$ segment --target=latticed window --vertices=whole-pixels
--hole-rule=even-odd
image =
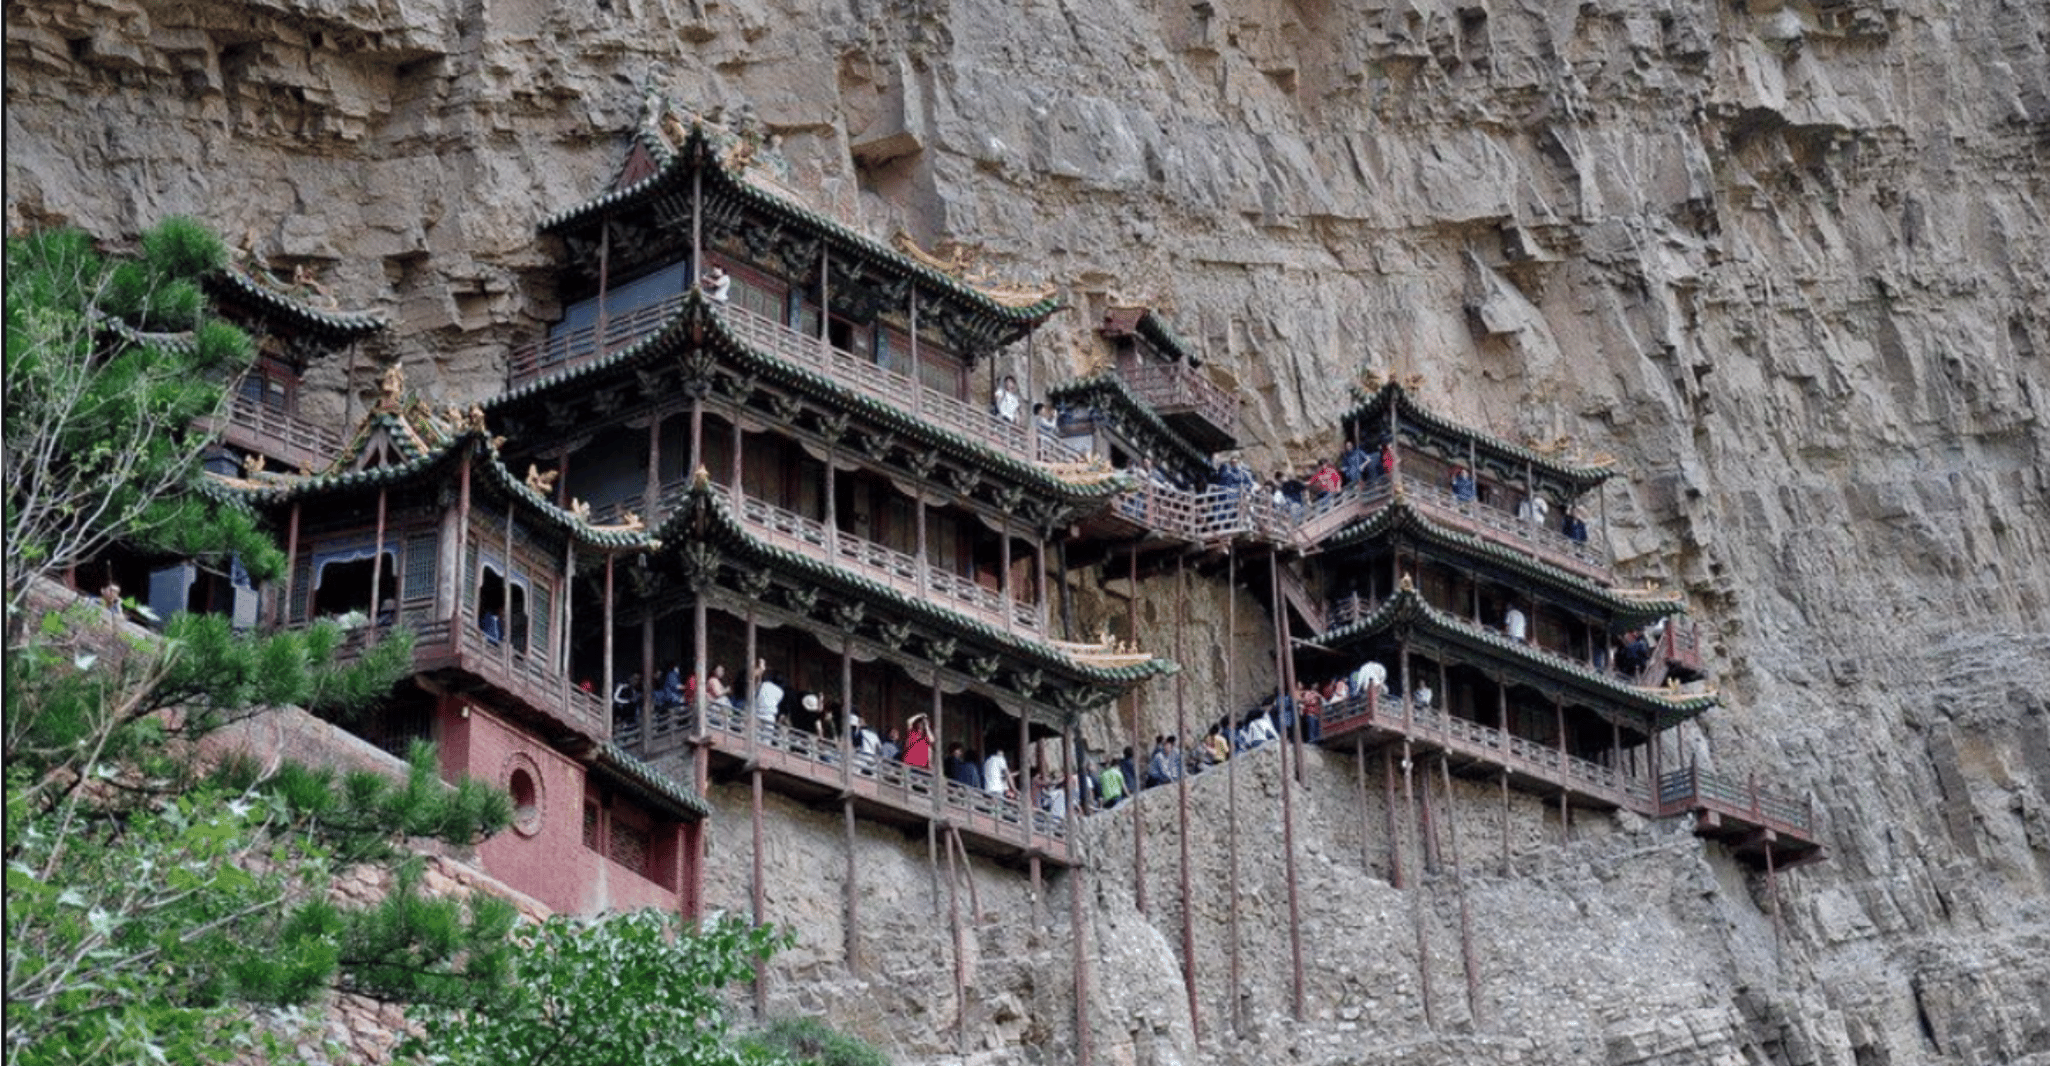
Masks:
[[[650,837],[646,831],[615,820],[610,826],[609,856],[621,865],[644,875],[648,875],[651,849]]]
[[[599,848],[598,826],[599,820],[599,811],[597,805],[587,802],[583,807],[582,841],[586,848],[596,852]]]

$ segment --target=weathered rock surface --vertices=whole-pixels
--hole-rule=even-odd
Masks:
[[[7,10],[6,208],[9,226],[69,222],[115,238],[173,210],[198,214],[278,262],[316,265],[349,303],[389,311],[413,384],[458,401],[496,388],[508,346],[556,313],[537,219],[587,196],[610,176],[650,78],[680,103],[751,114],[782,138],[795,186],[869,232],[980,244],[996,273],[1057,282],[1077,309],[1033,348],[1039,383],[1077,364],[1106,301],[1159,304],[1249,401],[1249,436],[1265,457],[1324,451],[1358,365],[1424,374],[1437,404],[1509,436],[1567,434],[1633,472],[1606,500],[1626,568],[1680,583],[1711,627],[1727,706],[1702,721],[1695,749],[1812,794],[1825,815],[1831,862],[1781,878],[1778,939],[1762,882],[1673,826],[1577,826],[1568,845],[1534,799],[1511,804],[1511,871],[1489,869],[1500,803],[1480,789],[1456,802],[1477,993],[1468,997],[1456,883],[1445,875],[1390,887],[1378,795],[1359,797],[1346,760],[1314,754],[1296,812],[1308,1023],[1289,1021],[1290,955],[1273,760],[1249,759],[1238,810],[1240,890],[1227,891],[1219,781],[1201,781],[1193,875],[1200,1038],[1183,995],[1172,801],[1146,797],[1148,914],[1134,906],[1129,813],[1102,819],[1087,884],[1093,1052],[1100,1063],[2050,1063],[2050,429],[2049,8],[2022,0],[1901,0],[1247,3],[689,0],[250,3],[32,0]],[[1042,929],[978,925],[968,939],[969,996],[956,1003],[945,901],[921,843],[862,828],[862,976],[848,976],[839,888],[845,846],[835,817],[778,808],[770,843],[771,915],[803,936],[772,982],[778,1009],[820,1009],[910,1061],[1068,1061],[1075,1049],[1065,879],[1052,880]],[[745,907],[746,797],[715,788],[714,904]],[[1198,603],[1189,691],[1218,692],[1223,600]],[[1030,913],[1023,876],[976,867],[984,912]],[[1153,580],[1141,616],[1149,647],[1169,647],[1169,587]],[[1246,651],[1233,664],[1238,695],[1264,684],[1265,657]],[[1168,728],[1175,706],[1165,685],[1147,698],[1145,732]],[[1228,987],[1228,918],[1237,908],[1244,981]],[[1241,649],[1261,648],[1259,605],[1240,602]],[[315,371],[338,415],[345,368]]]

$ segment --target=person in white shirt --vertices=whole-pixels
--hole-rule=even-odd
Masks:
[[[993,397],[993,409],[996,416],[1009,423],[1017,423],[1020,411],[1021,398],[1017,390],[1016,377],[1007,375]]]
[[[778,676],[767,674],[766,660],[758,660],[755,671],[756,677],[752,703],[755,716],[764,728],[772,727],[777,721],[780,714],[780,705],[785,693]]]
[[[1417,687],[1415,693],[1415,702],[1417,707],[1421,709],[1431,708],[1434,694],[1432,690],[1427,683],[1420,683]]]
[[[1520,642],[1526,640],[1527,622],[1525,615],[1516,607],[1512,606],[1507,609],[1504,618],[1504,629],[1507,635],[1512,639]]]
[[[994,795],[1006,795],[1011,792],[1008,763],[1002,750],[997,748],[985,759],[983,769],[984,791]]]
[[[732,278],[717,266],[712,266],[707,271],[701,283],[701,287],[706,296],[714,302],[723,304],[728,302]]]

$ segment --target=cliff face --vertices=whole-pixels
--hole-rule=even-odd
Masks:
[[[1105,822],[1090,885],[1096,1056],[1114,1061],[2050,1063],[2050,470],[2050,195],[2050,8],[2023,0],[1490,3],[852,1],[825,11],[777,0],[150,3],[37,0],[7,8],[8,224],[67,223],[118,236],[170,211],[197,214],[277,262],[316,265],[346,303],[389,311],[412,384],[455,401],[496,388],[506,346],[555,314],[536,222],[608,182],[650,83],[685,105],[747,114],[780,136],[794,187],[869,232],[979,245],[994,274],[1057,283],[1077,309],[1034,344],[1029,379],[1043,385],[1078,366],[1105,302],[1155,304],[1248,399],[1248,436],[1266,459],[1326,452],[1358,367],[1422,374],[1430,403],[1510,437],[1567,435],[1632,472],[1606,499],[1625,570],[1685,586],[1729,700],[1689,737],[1697,752],[1815,794],[1833,859],[1782,879],[1777,942],[1760,882],[1671,827],[1586,826],[1563,848],[1536,803],[1519,800],[1513,869],[1467,886],[1480,993],[1467,999],[1450,882],[1399,892],[1385,883],[1346,760],[1314,756],[1297,827],[1310,878],[1309,1026],[1284,1026],[1289,980],[1272,768],[1248,770],[1266,805],[1239,814],[1251,857],[1237,896],[1220,895],[1222,802],[1205,782],[1197,875],[1200,1043],[1181,994],[1171,810],[1148,799],[1150,915],[1132,907],[1129,822]],[[980,986],[971,1044],[997,1035],[1068,1055],[1065,913],[1053,906],[1044,940]],[[819,1003],[913,1057],[948,1053],[952,1013],[864,1007],[863,995],[807,994],[796,966],[778,996]],[[915,917],[942,895],[882,902],[873,989],[898,951],[912,1000],[948,981]],[[1218,691],[1222,600],[1204,600],[1192,639],[1190,692]],[[1242,907],[1246,980],[1234,994],[1218,953],[1228,906]],[[1148,583],[1148,646],[1167,648],[1167,586]],[[712,854],[728,892],[745,892],[743,850]],[[1420,1012],[1419,944],[1442,1001],[1433,1019]],[[313,379],[339,414],[345,368],[327,365]],[[833,954],[833,914],[791,916]],[[985,872],[993,896],[1024,906],[1010,875]],[[1236,994],[1245,1027],[1220,1037],[1219,1018]],[[1165,687],[1147,701],[1154,724],[1174,714]],[[825,832],[791,821],[789,849]],[[1452,809],[1492,819],[1480,794]]]

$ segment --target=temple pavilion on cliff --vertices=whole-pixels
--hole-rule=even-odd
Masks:
[[[235,400],[215,474],[275,524],[290,561],[279,587],[192,598],[166,576],[164,609],[233,610],[245,626],[342,620],[354,652],[402,625],[416,634],[415,673],[381,712],[349,728],[390,751],[431,738],[446,769],[506,786],[520,809],[514,829],[482,846],[485,871],[558,910],[703,907],[705,785],[744,781],[750,798],[753,917],[764,921],[764,793],[840,812],[847,830],[847,964],[859,970],[857,822],[885,825],[1031,873],[1084,862],[1074,824],[1085,798],[1043,804],[1035,770],[1056,782],[1078,768],[1084,722],[1142,741],[1176,664],[1134,646],[1141,576],[1228,583],[1266,592],[1273,651],[1219,648],[1228,680],[1242,663],[1272,663],[1280,696],[1309,680],[1348,677],[1349,694],[1295,721],[1280,777],[1290,899],[1295,895],[1292,798],[1309,743],[1355,758],[1362,803],[1374,759],[1387,790],[1391,879],[1405,880],[1395,823],[1397,766],[1500,785],[1506,838],[1511,792],[1540,796],[1567,833],[1577,810],[1680,816],[1768,872],[1821,857],[1812,811],[1755,785],[1681,761],[1672,730],[1715,705],[1697,635],[1675,596],[1618,584],[1598,496],[1612,469],[1501,441],[1432,412],[1402,383],[1375,384],[1343,418],[1344,434],[1377,457],[1352,484],[1291,503],[1217,458],[1241,442],[1237,405],[1157,309],[1112,306],[1097,329],[1103,357],[1073,381],[1040,384],[1062,413],[1035,419],[1025,354],[1058,305],[1050,291],[976,284],[907,241],[886,246],[800,205],[743,137],[664,113],[638,131],[609,190],[540,224],[558,258],[559,321],[510,352],[504,391],[470,409],[438,408],[411,394],[395,365],[371,408],[346,436],[309,426],[296,405],[303,372],[383,327],[375,318],[322,310],[277,280],[228,274],[215,291],[225,311],[260,328],[263,357]],[[1090,576],[1128,611],[1122,636],[1079,633],[1070,590]],[[955,745],[980,758],[1001,753],[1013,777],[977,788],[940,772]],[[1180,728],[1246,711],[1190,696],[1177,676],[1171,695]],[[1145,910],[1145,827],[1132,818],[1134,877]],[[872,730],[920,753],[892,760],[870,748]],[[1183,906],[1185,978],[1195,988],[1192,916]],[[1179,834],[1189,837],[1188,775],[1182,777]],[[1292,928],[1301,1012],[1301,932]],[[1167,622],[1180,659],[1184,616]],[[1070,878],[1078,929],[1085,898]]]

